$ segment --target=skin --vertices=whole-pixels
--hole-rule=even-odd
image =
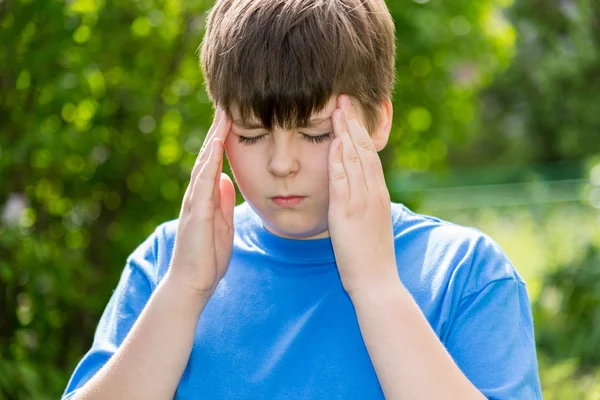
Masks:
[[[353,303],[363,338],[385,395],[387,399],[485,399],[455,364],[400,281],[395,262],[389,197],[377,151],[385,146],[391,122],[392,109],[389,100],[382,103],[380,110],[380,123],[370,137],[365,130],[360,114],[347,96],[340,96],[322,112],[330,117],[335,139],[318,144],[305,144],[296,132],[277,132],[250,150],[235,140],[236,130],[223,112],[218,111],[195,165],[182,203],[173,257],[168,272],[156,289],[123,343],[105,365],[78,392],[74,399],[172,399],[191,351],[198,319],[228,267],[233,241],[233,216],[235,193],[231,179],[221,172],[224,143],[240,190],[259,214],[270,219],[264,222],[267,228],[283,236],[306,239],[330,235],[341,280]],[[303,207],[283,212],[272,208],[267,198],[285,190],[298,190],[309,199]]]
[[[233,123],[225,144],[226,153],[238,187],[249,204],[261,218],[266,229],[279,236],[296,239],[315,239],[329,236],[327,219],[329,202],[328,153],[334,137],[332,115],[337,107],[336,97],[332,97],[324,109],[314,115],[311,120],[320,122],[312,127],[305,127],[287,131],[276,127],[271,133],[260,127],[249,129],[247,125],[254,125],[255,121],[242,122],[237,107],[232,108]],[[387,141],[391,119],[391,103],[387,102],[381,112],[380,124],[372,135],[382,149]],[[293,209],[282,208],[274,204],[270,198],[277,195],[290,195],[307,196],[302,204]],[[247,139],[257,140],[249,144]]]
[[[160,400],[173,398],[190,355],[198,320],[217,284],[225,273],[230,260],[233,238],[233,211],[235,203],[235,193],[232,181],[224,174],[220,174],[222,166],[223,142],[232,125],[221,111],[217,113],[191,173],[191,179],[184,196],[180,213],[174,252],[169,270],[153,292],[147,304],[119,348],[99,371],[77,391],[73,399],[127,399]]]
[[[353,303],[363,338],[384,393],[387,399],[485,399],[456,365],[439,340],[398,276],[395,257],[389,193],[385,184],[381,163],[377,154],[377,147],[369,137],[356,110],[347,96],[342,96],[333,115],[334,129],[336,136],[329,153],[330,201],[328,222],[337,264],[343,284]]]

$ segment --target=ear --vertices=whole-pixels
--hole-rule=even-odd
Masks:
[[[375,145],[378,152],[382,150],[386,145],[388,141],[391,130],[393,117],[393,106],[390,98],[386,98],[380,105],[378,111],[378,122],[376,126],[371,135],[371,139],[372,139]]]

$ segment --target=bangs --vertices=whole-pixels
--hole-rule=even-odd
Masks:
[[[341,60],[345,52],[336,39],[339,35],[332,26],[321,24],[313,18],[305,18],[306,10],[293,10],[294,19],[277,18],[277,14],[288,12],[283,4],[279,7],[268,9],[258,9],[246,20],[241,29],[252,34],[247,34],[231,43],[231,47],[221,55],[218,64],[217,75],[221,80],[220,93],[214,93],[216,99],[222,102],[221,106],[230,113],[231,106],[237,106],[244,121],[254,118],[260,121],[266,129],[271,129],[276,126],[288,129],[306,125],[313,113],[321,111],[327,104],[334,92],[335,83],[343,72]]]
[[[323,110],[332,97],[343,93],[357,98],[365,111],[368,128],[372,128],[376,119],[376,106],[390,93],[393,82],[394,47],[393,24],[384,4],[365,2],[361,0],[224,0],[218,1],[207,22],[207,30],[201,46],[201,64],[208,93],[211,99],[231,116],[232,107],[238,108],[243,122],[258,121],[268,130],[278,127],[289,129],[306,126],[314,114]],[[378,4],[385,12],[372,9]]]
[[[311,117],[325,108],[331,96],[331,91],[317,87],[312,90],[295,90],[282,85],[284,87],[273,87],[268,91],[264,91],[258,88],[247,89],[228,98],[222,106],[231,117],[231,107],[236,106],[239,110],[242,121],[247,122],[255,120],[268,130],[278,127],[285,129],[291,129],[308,126]],[[250,95],[243,98],[242,94]]]

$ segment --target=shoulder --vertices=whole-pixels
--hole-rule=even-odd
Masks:
[[[392,203],[392,212],[394,223],[394,237],[397,256],[405,262],[409,261],[414,266],[419,265],[419,276],[443,281],[448,285],[455,285],[460,287],[459,291],[465,296],[479,291],[492,282],[503,280],[523,281],[506,254],[498,243],[486,234],[475,228],[459,225],[432,216],[416,213],[401,204]]]

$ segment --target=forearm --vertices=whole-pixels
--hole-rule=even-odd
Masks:
[[[381,287],[374,287],[370,290],[364,290],[352,294],[352,299],[357,315],[362,335],[382,388],[387,399],[432,399],[436,398],[453,399],[486,399],[483,395],[474,387],[456,365],[431,328],[421,311],[399,279],[393,279]]]
[[[172,399],[189,358],[199,317],[208,299],[189,290],[184,290],[182,285],[177,282],[174,277],[168,274],[158,286],[122,344],[116,352],[109,360],[77,393],[74,399],[78,400],[109,399],[154,399],[161,400]]]

